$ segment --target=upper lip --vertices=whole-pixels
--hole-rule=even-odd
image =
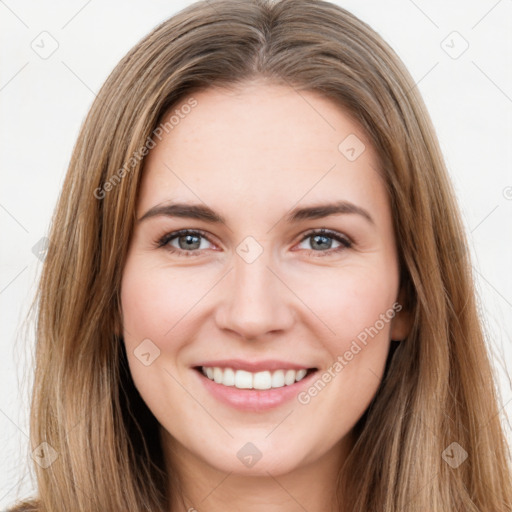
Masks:
[[[266,370],[273,371],[271,370],[285,369],[283,370],[292,369],[297,370],[315,368],[311,366],[272,359],[273,360],[251,361],[236,359],[230,359],[228,360],[214,360],[201,362],[195,365],[197,367],[208,367],[231,368],[235,370],[244,370],[252,373]]]

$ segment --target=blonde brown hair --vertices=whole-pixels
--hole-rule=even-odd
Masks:
[[[464,230],[433,127],[415,83],[393,50],[367,25],[342,8],[317,0],[247,1],[213,0],[197,2],[155,28],[122,59],[100,90],[81,129],[52,222],[50,243],[39,287],[35,378],[31,411],[31,448],[47,442],[59,456],[46,470],[35,464],[39,496],[16,510],[65,511],[169,511],[168,469],[164,465],[155,421],[131,381],[121,340],[120,282],[132,229],[143,161],[144,148],[170,107],[210,86],[237,87],[256,79],[321,93],[338,104],[362,126],[377,151],[389,193],[401,267],[401,284],[413,322],[411,334],[390,353],[384,379],[373,401],[356,426],[357,441],[339,476],[339,501],[351,512],[459,511],[470,512],[504,512],[512,509],[510,455],[500,421],[497,393],[477,307]],[[464,449],[469,458],[454,469],[442,454],[454,441]]]

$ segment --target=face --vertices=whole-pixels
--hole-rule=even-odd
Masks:
[[[407,319],[399,304],[399,269],[390,206],[375,151],[357,124],[338,105],[313,92],[297,92],[287,87],[250,83],[236,92],[213,88],[194,95],[194,108],[173,107],[175,117],[145,160],[136,223],[123,274],[121,293],[124,337],[131,373],[140,394],[161,425],[165,444],[218,470],[248,474],[284,474],[340,452],[351,431],[368,406],[380,384],[391,339],[402,339],[407,333]],[[180,105],[193,104],[189,97]]]

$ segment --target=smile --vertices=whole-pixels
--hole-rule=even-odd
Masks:
[[[317,370],[316,368],[309,368],[263,370],[255,372],[227,367],[204,366],[200,365],[193,368],[195,374],[199,377],[199,381],[209,394],[221,403],[242,411],[251,412],[262,412],[276,408],[292,400],[310,384]]]
[[[248,389],[265,390],[273,388],[280,388],[291,385],[300,381],[316,369],[279,369],[272,371],[268,371],[251,372],[243,370],[234,370],[233,368],[207,367],[202,366],[198,369],[209,379],[224,386],[233,387],[240,389]]]

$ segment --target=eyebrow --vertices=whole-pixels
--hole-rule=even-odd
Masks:
[[[286,223],[296,223],[300,221],[318,219],[338,214],[356,214],[361,216],[374,226],[375,223],[368,211],[357,205],[348,201],[343,200],[335,202],[320,204],[294,209],[285,216]],[[178,203],[166,203],[168,204],[154,206],[138,219],[139,222],[152,217],[161,216],[185,218],[201,220],[213,224],[226,224],[225,218],[204,204]]]

